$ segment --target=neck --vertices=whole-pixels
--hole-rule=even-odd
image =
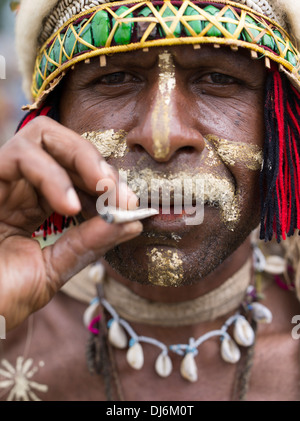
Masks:
[[[222,285],[227,279],[231,277],[244,265],[251,255],[251,242],[249,237],[234,253],[223,262],[210,274],[192,285],[177,287],[163,287],[143,285],[138,283],[134,283],[129,280],[124,278],[111,267],[107,262],[103,261],[107,274],[118,282],[122,284],[139,296],[146,299],[163,303],[178,303],[184,301],[192,300],[207,294]]]

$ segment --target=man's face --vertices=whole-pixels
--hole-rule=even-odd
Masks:
[[[151,178],[169,181],[200,178],[203,182],[205,203],[203,224],[186,224],[186,215],[159,215],[143,221],[144,230],[141,236],[110,251],[106,257],[109,263],[126,278],[142,283],[166,286],[188,285],[198,281],[211,272],[242,244],[259,222],[260,207],[258,182],[262,156],[261,152],[264,136],[263,108],[265,71],[262,61],[251,59],[248,51],[233,51],[226,47],[216,48],[205,46],[195,50],[192,46],[156,48],[108,56],[105,66],[100,66],[99,58],[91,60],[90,64],[81,63],[68,73],[63,88],[61,102],[61,122],[80,134],[101,131],[106,143],[126,136],[127,148],[119,147],[118,153],[108,150],[105,158],[133,182],[138,176],[150,185]],[[85,200],[85,217],[96,213],[96,199]]]

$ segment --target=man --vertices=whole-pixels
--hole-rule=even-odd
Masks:
[[[294,2],[255,1],[219,2],[118,2],[110,4],[86,0],[42,1],[38,4],[23,0],[18,14],[17,39],[25,89],[30,85],[33,102],[16,135],[3,146],[0,153],[1,199],[1,296],[0,313],[5,316],[8,330],[6,342],[2,341],[0,389],[4,400],[160,400],[164,401],[229,400],[297,400],[299,396],[298,344],[291,320],[300,311],[296,294],[278,287],[278,282],[286,289],[294,289],[288,280],[296,274],[281,257],[282,245],[290,242],[289,261],[297,268],[297,239],[299,199],[299,140],[298,123],[299,55],[291,40],[298,35],[293,13]],[[170,187],[170,212],[163,212],[163,196],[158,201],[159,214],[139,222],[109,224],[98,215],[101,194],[108,199],[116,192],[117,203],[132,211],[137,205],[137,196],[145,185],[150,208],[154,179]],[[200,198],[204,201],[204,223],[193,224],[193,211]],[[266,259],[259,250],[253,234],[260,224],[260,238],[271,242],[269,248],[262,244]],[[183,206],[190,187],[192,201],[178,213],[176,207],[178,193]],[[47,247],[39,239],[39,225],[44,231]],[[263,283],[259,284],[259,274],[264,271]],[[118,171],[129,184],[119,180]],[[86,342],[88,369],[85,362]],[[62,235],[51,235],[53,229]]]

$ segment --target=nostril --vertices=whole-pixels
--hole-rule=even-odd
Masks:
[[[182,147],[178,150],[187,154],[193,154],[191,153],[195,152],[195,148],[191,146],[184,146]]]
[[[140,153],[145,152],[145,150],[143,146],[136,143],[137,144],[135,144],[131,146],[130,147],[130,148],[132,151]]]

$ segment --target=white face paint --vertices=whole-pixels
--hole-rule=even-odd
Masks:
[[[159,91],[155,100],[155,104],[151,120],[153,137],[153,146],[155,158],[164,158],[168,155],[170,147],[169,144],[170,110],[171,95],[176,85],[175,72],[175,68],[172,56],[168,51],[165,51],[159,55],[159,60],[158,65],[160,69],[159,78]]]

